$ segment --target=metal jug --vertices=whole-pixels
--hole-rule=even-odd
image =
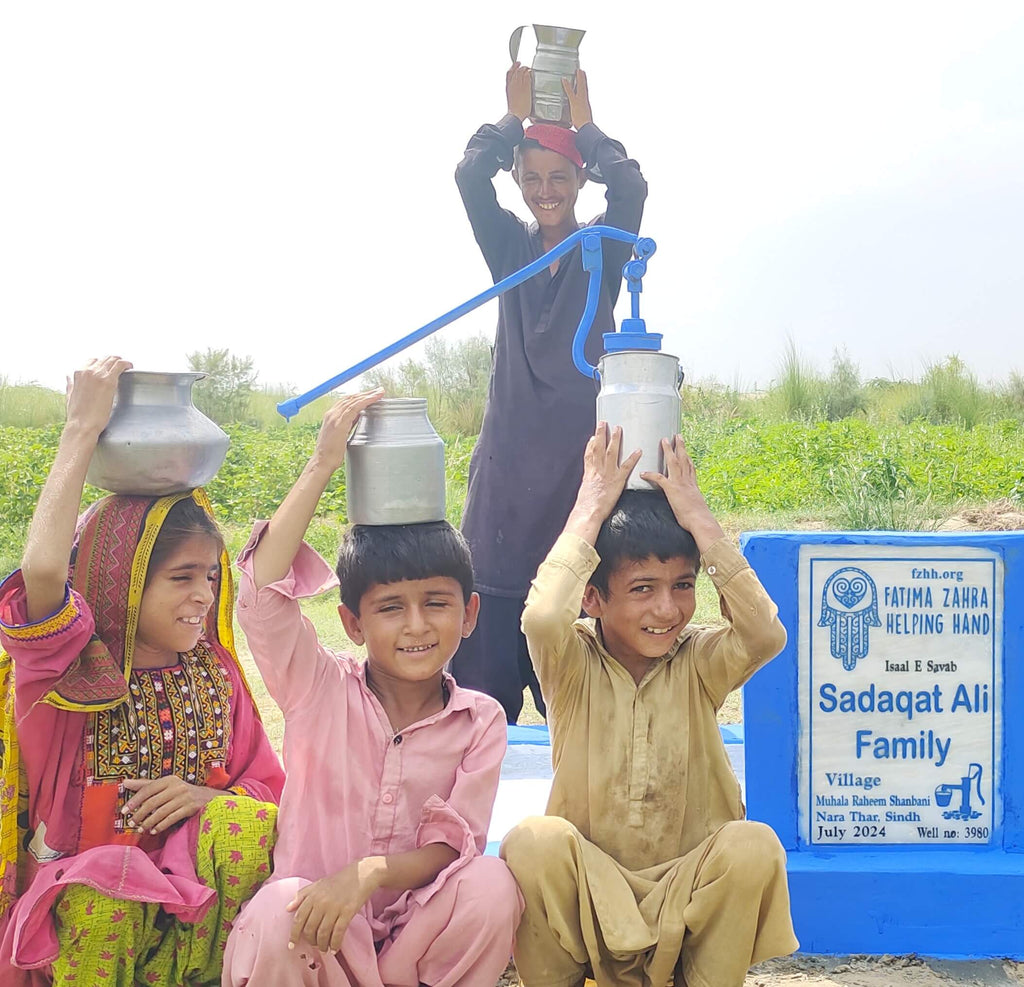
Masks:
[[[346,451],[346,492],[349,521],[354,524],[381,525],[422,523],[445,520],[445,473],[444,444],[427,417],[427,403],[425,398],[385,398],[368,407],[361,413]]]
[[[627,488],[650,490],[654,486],[642,479],[640,473],[646,471],[664,473],[664,458],[660,443],[662,438],[670,439],[680,430],[681,404],[679,389],[681,377],[678,359],[672,355],[655,350],[620,350],[604,353],[599,362],[600,389],[597,398],[597,419],[608,423],[610,429],[620,425],[623,432],[620,461],[640,447],[643,455],[627,480]]]
[[[533,105],[531,117],[535,122],[547,122],[570,126],[571,120],[568,102],[560,81],[565,77],[572,86],[579,66],[579,47],[586,30],[533,24],[537,45],[531,69],[533,85]],[[515,29],[510,37],[509,48],[512,61],[517,61],[523,31],[527,24]]]
[[[107,427],[101,434],[87,473],[87,482],[113,493],[162,496],[200,486],[211,480],[224,461],[230,441],[226,433],[192,404],[192,385],[207,374],[192,372],[153,372],[128,370],[119,377],[116,401]]]

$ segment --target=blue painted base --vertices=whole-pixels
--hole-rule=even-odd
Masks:
[[[999,852],[921,851],[911,854],[893,852],[816,854],[791,850],[787,862],[794,923],[803,952],[819,954],[918,954],[943,958],[965,959],[992,956],[1024,959],[1024,855]]]
[[[974,533],[759,532],[741,536],[742,549],[777,606],[789,637],[787,648],[744,687],[744,716],[748,817],[771,824],[786,851],[794,926],[803,952],[823,954],[917,954],[958,959],[1007,956],[1024,960],[1024,660],[1024,532]],[[911,845],[875,850],[850,847],[823,848],[806,845],[799,833],[797,795],[801,775],[798,692],[800,613],[798,577],[800,545],[936,546],[985,548],[1000,554],[1004,565],[1002,755],[1002,818],[990,847],[943,849]]]

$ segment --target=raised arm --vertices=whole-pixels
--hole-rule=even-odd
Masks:
[[[697,482],[695,467],[686,449],[685,442],[680,434],[673,439],[662,439],[661,443],[665,464],[666,474],[644,471],[640,477],[657,486],[664,492],[678,524],[692,535],[698,549],[702,555],[717,541],[724,537],[724,531],[711,512]]]
[[[272,517],[252,555],[253,580],[257,590],[287,576],[320,500],[334,472],[343,464],[348,440],[360,412],[383,396],[383,390],[378,388],[372,391],[342,397],[325,414],[314,452],[290,491]]]
[[[606,185],[607,207],[602,220],[605,224],[634,233],[639,232],[647,190],[647,184],[636,161],[628,157],[622,144],[608,137],[594,124],[586,74],[578,69],[574,88],[563,78],[563,88],[568,98],[573,125],[577,132],[576,143],[587,169],[596,168]],[[631,245],[606,240],[603,245],[604,279],[614,307],[620,289],[622,268],[631,256]]]
[[[530,113],[532,100],[530,70],[515,63],[506,75],[507,113],[497,124],[482,126],[470,140],[462,160],[456,168],[455,178],[475,237],[494,280],[498,280],[509,273],[504,266],[510,237],[521,229],[521,223],[514,214],[499,205],[492,181],[499,170],[510,170],[513,166],[515,148],[523,139],[523,122]]]
[[[645,471],[641,476],[664,491],[678,523],[693,536],[707,572],[715,584],[727,625],[701,632],[694,642],[697,671],[716,706],[720,706],[730,691],[744,682],[755,670],[773,657],[785,646],[786,632],[777,615],[777,608],[746,561],[728,538],[711,512],[698,486],[695,467],[686,450],[682,435],[672,441],[662,440],[666,469],[665,475]]]
[[[108,423],[121,373],[133,365],[115,355],[98,360],[91,360],[84,369],[75,372],[69,388],[66,420],[55,459],[43,487],[28,530],[22,561],[28,623],[36,623],[57,612],[64,603],[70,558],[86,473],[100,434]]]
[[[566,659],[575,638],[573,626],[580,612],[585,587],[598,561],[593,548],[602,524],[614,508],[641,453],[637,449],[618,466],[622,435],[621,428],[616,427],[609,438],[607,423],[599,422],[585,449],[583,477],[576,500],[560,537],[541,566],[529,592],[522,618],[522,628],[527,640],[532,661],[550,709],[560,688],[564,688],[580,670],[567,667]],[[590,549],[581,550],[576,539],[582,540]]]
[[[601,526],[616,505],[631,472],[641,455],[641,450],[634,450],[620,466],[619,459],[622,440],[622,427],[616,426],[609,437],[607,422],[598,422],[594,435],[589,439],[585,450],[583,476],[576,500],[562,533],[577,535],[593,547],[596,542]]]

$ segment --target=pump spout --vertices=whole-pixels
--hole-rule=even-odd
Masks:
[[[660,350],[662,334],[647,333],[645,321],[639,315],[639,295],[642,290],[642,279],[646,271],[646,261],[656,250],[655,240],[646,238],[635,238],[634,257],[624,265],[623,272],[631,298],[631,318],[624,320],[619,331],[603,334],[606,353],[629,349]],[[585,344],[598,307],[603,266],[603,256],[597,236],[584,235],[582,251],[584,268],[590,275],[585,309],[573,340],[572,357],[577,370],[586,377],[594,378],[599,371],[585,359]],[[603,227],[592,227],[586,233],[591,234]]]

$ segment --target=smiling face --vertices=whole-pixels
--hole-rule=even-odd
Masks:
[[[608,592],[603,595],[594,585],[587,585],[582,606],[587,615],[598,618],[606,649],[639,681],[652,660],[662,657],[692,618],[696,607],[695,586],[697,567],[694,561],[678,556],[663,562],[654,555],[639,561],[624,561],[608,574]]]
[[[366,644],[368,662],[375,678],[400,680],[406,682],[424,682],[439,676],[445,665],[455,653],[462,639],[469,636],[475,627],[479,608],[479,596],[473,592],[466,604],[461,584],[452,577],[437,576],[429,578],[374,584],[361,597],[358,615],[343,604],[338,609],[348,637],[358,645]]]
[[[194,648],[203,632],[203,622],[214,600],[219,576],[219,545],[211,536],[196,534],[184,540],[165,558],[150,568],[142,597],[133,660],[136,667],[160,667],[173,664],[179,654]]]
[[[574,208],[580,189],[585,181],[585,177],[572,162],[557,152],[543,148],[530,148],[523,152],[513,176],[520,188],[525,202],[541,228],[576,227]]]

